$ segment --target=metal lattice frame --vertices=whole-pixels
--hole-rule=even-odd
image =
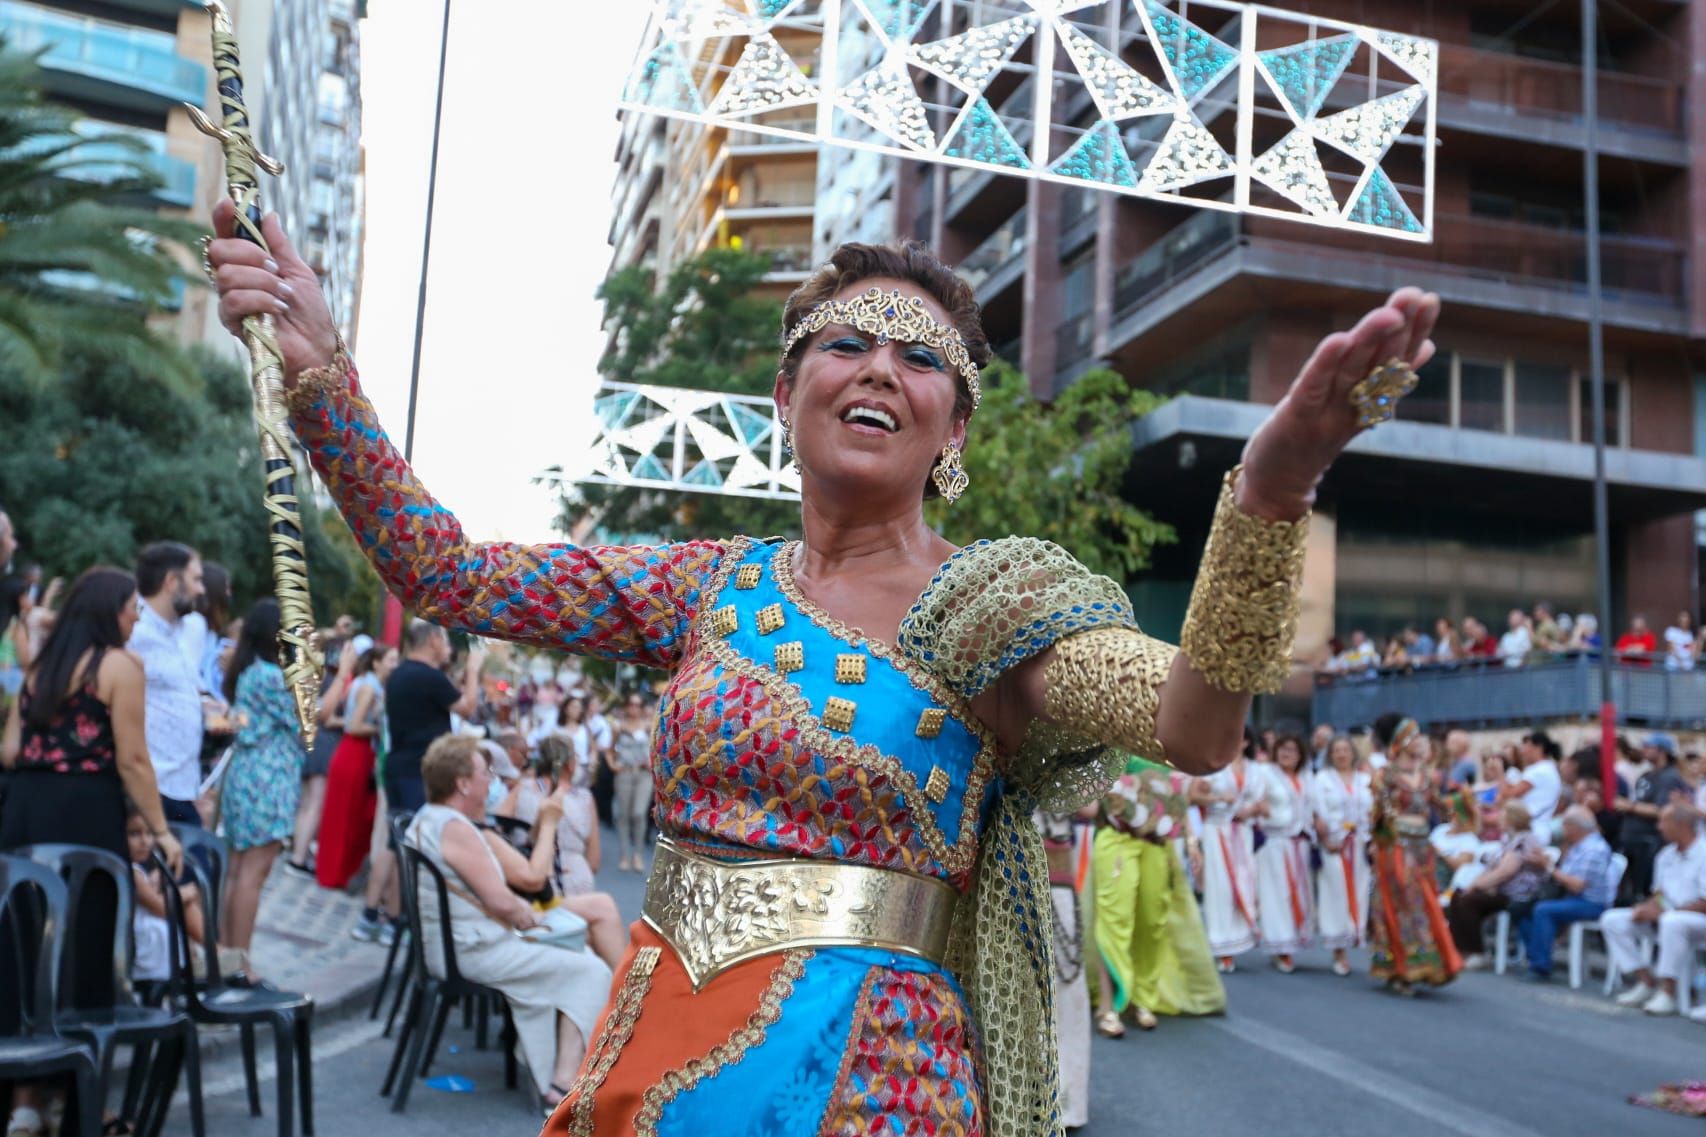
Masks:
[[[678,388],[606,382],[594,404],[601,428],[592,445],[593,469],[581,482],[797,501],[800,481],[781,445],[781,427],[774,402],[768,398]]]
[[[805,142],[851,147],[971,169],[1426,242],[1432,235],[1438,45],[1432,40],[1250,4],[1203,0],[653,0],[655,11],[621,104],[628,109]],[[921,40],[941,3],[952,3],[959,32],[944,40]],[[1031,81],[996,107],[989,92],[1013,87],[1012,73]],[[1063,115],[1084,106],[1094,113],[1071,123]]]

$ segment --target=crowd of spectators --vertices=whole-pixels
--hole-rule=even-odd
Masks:
[[[389,945],[403,922],[393,821],[447,877],[459,967],[508,998],[523,1051],[547,1106],[563,1096],[628,938],[614,900],[595,886],[602,856],[600,818],[619,821],[621,871],[647,869],[653,698],[633,673],[602,689],[571,664],[519,657],[474,640],[458,654],[445,630],[418,620],[405,627],[399,648],[377,643],[346,615],[318,631],[326,662],[313,747],[305,747],[278,656],[279,605],[263,596],[235,619],[229,573],[187,545],[163,540],[143,548],[132,570],[92,568],[67,589],[29,564],[12,567],[19,547],[6,512],[0,509],[0,759],[0,852],[48,842],[102,847],[132,865],[138,978],[165,979],[166,913],[151,860],[158,849],[177,872],[184,857],[176,833],[189,826],[218,834],[231,855],[218,928],[221,967],[236,984],[264,984],[249,955],[261,896],[276,862],[331,889],[363,888],[366,902],[353,936]],[[92,961],[89,982],[110,981],[111,918],[82,916],[74,932],[76,958]],[[188,887],[185,918],[194,941],[202,940],[200,898]]]
[[[1384,674],[1473,666],[1517,668],[1585,656],[1596,658],[1604,645],[1596,616],[1590,613],[1554,613],[1550,605],[1541,602],[1528,611],[1515,607],[1508,612],[1501,632],[1497,636],[1478,618],[1469,615],[1456,622],[1442,616],[1434,621],[1431,632],[1413,624],[1377,643],[1363,629],[1353,629],[1345,640],[1334,636],[1317,668],[1318,682],[1370,680]],[[1640,667],[1662,666],[1671,671],[1693,671],[1706,651],[1706,638],[1689,611],[1683,611],[1657,636],[1643,614],[1635,614],[1611,648],[1618,663]]]
[[[1599,921],[1607,962],[1628,983],[1617,1002],[1656,1015],[1675,1014],[1686,1001],[1678,986],[1694,976],[1696,952],[1706,949],[1706,842],[1700,839],[1706,812],[1706,753],[1682,747],[1669,732],[1649,732],[1635,739],[1619,734],[1609,791],[1598,745],[1584,745],[1567,754],[1550,733],[1536,728],[1512,743],[1482,748],[1478,754],[1471,734],[1460,729],[1414,740],[1436,792],[1431,844],[1451,935],[1470,969],[1490,967],[1489,919],[1502,911],[1510,916],[1527,978],[1544,983],[1552,977],[1557,941],[1573,923]],[[1322,769],[1335,729],[1322,723],[1313,732],[1311,764]],[[1387,763],[1377,746],[1363,761],[1373,770]],[[1706,1024],[1706,1008],[1696,1003],[1690,1017]]]

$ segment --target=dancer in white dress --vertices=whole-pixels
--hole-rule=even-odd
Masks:
[[[1261,948],[1274,957],[1276,967],[1285,974],[1294,971],[1293,953],[1308,946],[1313,938],[1315,902],[1310,864],[1313,792],[1305,768],[1303,740],[1290,734],[1281,736],[1275,744],[1272,762],[1259,764],[1255,771],[1262,776],[1265,809],[1261,824],[1265,841],[1256,853],[1257,905]]]
[[[1223,974],[1234,970],[1234,957],[1257,946],[1257,925],[1254,846],[1252,823],[1263,810],[1264,778],[1249,757],[1253,742],[1247,729],[1245,751],[1230,765],[1210,776],[1198,779],[1192,789],[1192,800],[1202,809],[1203,911],[1210,947]]]
[[[1063,1124],[1068,1130],[1088,1125],[1092,1027],[1091,1003],[1086,972],[1086,946],[1079,883],[1087,868],[1091,829],[1087,821],[1081,823],[1070,814],[1038,812],[1033,818],[1043,835],[1054,911],[1055,1023],[1061,1085],[1061,1110]]]
[[[1359,769],[1354,743],[1346,736],[1336,736],[1329,745],[1327,765],[1314,776],[1313,821],[1324,864],[1317,878],[1317,929],[1321,945],[1333,949],[1335,974],[1346,977],[1352,972],[1346,950],[1365,943],[1371,874],[1367,853],[1372,805],[1369,775]]]

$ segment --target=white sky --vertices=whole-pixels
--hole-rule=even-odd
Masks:
[[[530,479],[554,463],[577,468],[591,439],[600,311],[593,295],[609,263],[608,228],[618,126],[614,108],[635,54],[648,5],[640,0],[595,5],[588,0],[454,0],[413,463],[425,483],[477,539],[550,540],[555,498]],[[367,233],[360,327],[354,348],[365,384],[395,445],[403,447],[426,196],[442,8],[438,0],[371,0],[362,40]]]

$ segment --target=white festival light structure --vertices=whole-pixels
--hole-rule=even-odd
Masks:
[[[626,110],[799,142],[875,151],[902,158],[1416,242],[1432,241],[1439,44],[1430,39],[1230,0],[652,0],[654,10],[620,105]],[[771,401],[706,392],[607,384],[600,398],[593,482],[760,497],[795,498],[799,483],[782,451]]]

